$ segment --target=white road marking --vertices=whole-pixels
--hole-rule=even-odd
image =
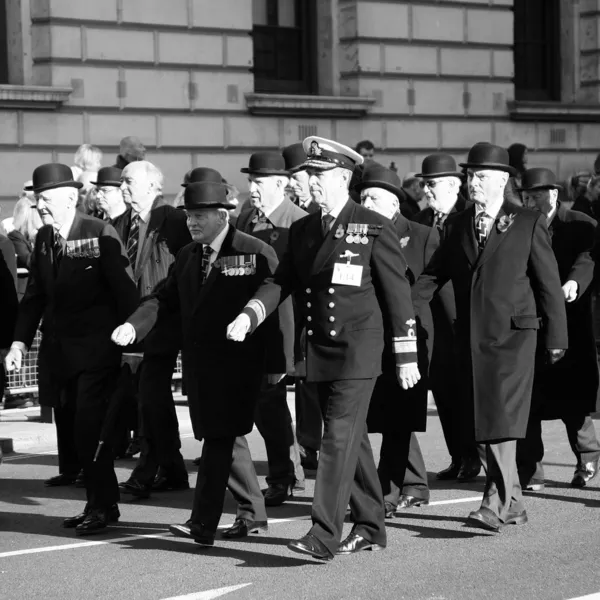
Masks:
[[[191,594],[168,598],[163,600],[210,600],[249,586],[252,583],[248,583],[215,589]]]
[[[600,592],[596,593],[580,597],[568,599],[571,600],[600,600]]]
[[[480,496],[474,497],[462,498],[456,499],[436,501],[430,502],[428,506],[435,506],[451,504],[465,503],[469,502],[480,501],[482,500],[482,495],[478,495]]]
[[[20,454],[16,456],[8,456],[3,458],[3,462],[10,462],[18,460],[40,456],[51,455],[57,455],[56,449],[51,451],[43,452],[39,453],[25,454]]]

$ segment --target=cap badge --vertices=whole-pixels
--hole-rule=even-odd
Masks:
[[[310,157],[321,156],[322,154],[322,150],[319,145],[317,141],[313,141],[311,142],[310,153]]]

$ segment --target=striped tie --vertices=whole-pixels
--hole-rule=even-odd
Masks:
[[[210,245],[206,245],[203,250],[201,269],[202,270],[201,277],[202,283],[206,280],[210,266],[210,259],[213,253],[213,250]]]
[[[476,217],[476,231],[478,244],[480,251],[484,248],[488,238],[489,230],[489,226],[493,219],[483,211]]]
[[[127,242],[127,253],[132,269],[134,269],[136,264],[137,255],[139,240],[139,222],[140,218],[138,213],[132,215],[131,225]]]

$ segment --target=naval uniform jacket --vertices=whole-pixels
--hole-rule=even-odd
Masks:
[[[382,432],[426,431],[428,384],[428,372],[432,349],[433,325],[428,305],[417,318],[417,339],[418,364],[421,378],[417,385],[407,390],[402,389],[397,379],[395,366],[389,340],[391,336],[386,336],[386,345],[383,356],[383,373],[378,377],[369,408],[367,424],[371,433]],[[436,229],[412,222],[399,213],[394,223],[396,231],[407,265],[406,276],[412,286],[425,268],[439,245],[439,235]]]
[[[417,306],[429,301],[437,289],[448,281],[452,281],[456,298],[457,318],[456,325],[462,381],[465,385],[465,417],[468,428],[472,426],[476,442],[524,438],[530,412],[538,329],[543,328],[540,342],[545,349],[567,348],[568,342],[565,304],[556,261],[543,215],[505,202],[490,230],[486,245],[480,253],[475,236],[474,223],[475,211],[474,206],[453,216],[448,235],[413,288],[413,297]],[[501,225],[502,219],[510,224],[505,228]]]
[[[121,351],[110,339],[115,328],[125,320],[138,304],[138,293],[132,278],[125,250],[114,228],[106,222],[77,211],[68,236],[64,252],[59,264],[55,264],[53,226],[45,225],[38,231],[32,256],[27,287],[20,305],[14,339],[30,347],[41,320],[42,340],[39,351],[39,371],[40,405],[57,406],[59,401],[56,382],[64,381],[85,371],[100,369],[120,364]],[[95,256],[91,249],[97,248]]]
[[[275,251],[280,261],[287,247],[289,235],[289,229],[292,224],[307,215],[307,213],[285,197],[281,204],[267,217],[257,223],[252,222],[259,218],[259,211],[255,208],[242,212],[238,219],[236,227],[240,231],[256,237],[272,247]],[[279,306],[279,326],[283,341],[286,358],[286,374],[294,373],[296,330],[292,298],[289,298]]]
[[[381,361],[384,348],[384,315],[389,326],[386,331],[394,345],[397,364],[417,362],[415,324],[408,280],[405,275],[406,264],[393,224],[388,219],[355,203],[349,198],[323,240],[321,229],[321,213],[314,213],[291,225],[287,249],[274,276],[267,279],[253,299],[258,303],[258,314],[251,305],[243,311],[250,317],[252,332],[260,323],[262,309],[269,316],[291,293],[295,296],[297,312],[306,330],[306,369],[308,382],[322,382],[374,378],[381,374]],[[332,283],[336,263],[346,264],[348,259],[340,257],[349,253],[356,254],[349,263],[363,268],[358,286]],[[347,233],[349,224],[370,225],[366,244],[348,242]]]
[[[544,360],[539,360],[534,385],[534,399],[541,404],[541,416],[547,419],[586,415],[598,411],[597,400],[599,381],[597,355],[592,314],[592,282],[594,274],[594,263],[591,257],[596,235],[596,221],[581,212],[570,210],[559,203],[556,212],[549,225],[552,246],[557,262],[562,286],[570,279],[578,283],[578,293],[576,301],[566,304],[569,344],[569,348],[563,358],[552,366],[544,365]]]
[[[227,340],[227,327],[237,316],[265,278],[273,273],[277,264],[275,251],[262,241],[238,231],[231,225],[205,282],[201,280],[203,246],[197,243],[189,244],[180,252],[164,285],[140,306],[128,320],[135,328],[138,339],[143,339],[155,324],[159,310],[180,316],[183,333],[183,365],[190,412],[195,438],[202,439],[245,435],[253,429],[254,410],[264,373],[284,373],[285,359],[282,346],[276,347],[271,341],[278,332],[277,319],[269,319],[260,335],[248,337],[243,343]],[[234,276],[226,274],[229,258],[239,256],[255,261],[255,273]]]

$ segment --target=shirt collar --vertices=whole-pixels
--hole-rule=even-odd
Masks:
[[[479,205],[480,204],[475,204],[475,215],[479,216],[483,211],[484,213],[495,220],[501,208],[503,203],[502,197],[500,200],[493,205],[489,205],[484,208]]]
[[[269,207],[268,209],[258,209],[261,214],[266,218],[268,218],[283,202],[285,198],[286,197],[282,197],[279,203]]]
[[[211,243],[210,246],[212,248],[213,252],[218,254],[220,251],[224,240],[229,230],[229,222]],[[206,244],[203,244],[203,250],[206,246]]]
[[[328,214],[336,219],[338,218],[343,209],[346,205],[350,198],[348,197],[345,202],[340,203],[333,209],[328,213],[324,213],[322,209],[321,210],[321,218],[322,218],[327,214]]]
[[[557,214],[558,210],[558,202],[557,204],[551,211],[547,216],[547,222],[548,226],[551,224]]]
[[[71,214],[58,230],[58,234],[65,240],[67,240],[75,218],[76,211],[74,209]]]

